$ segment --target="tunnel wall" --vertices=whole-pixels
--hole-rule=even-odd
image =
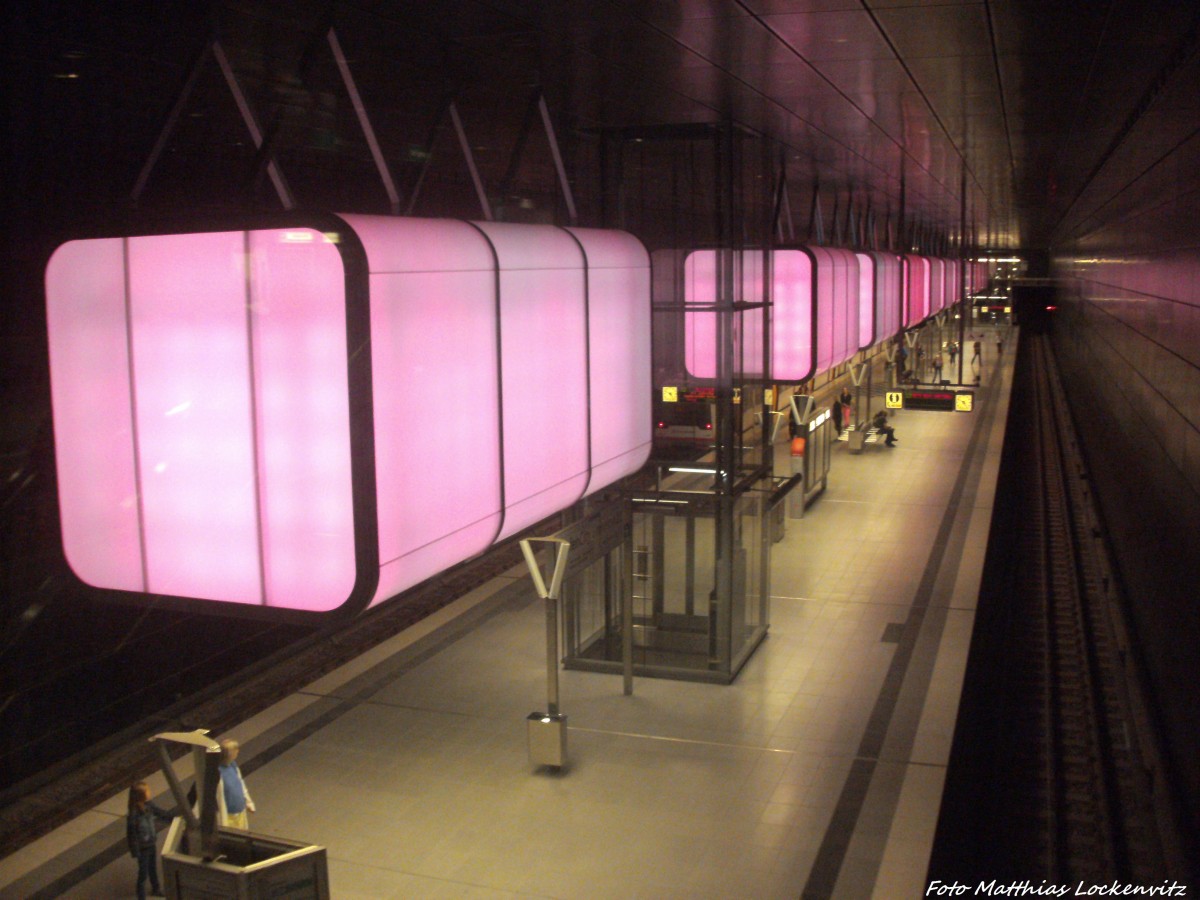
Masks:
[[[1195,192],[1171,199],[1172,210],[1157,207],[1097,231],[1071,254],[1057,254],[1054,273],[1062,280],[1057,309],[1049,316],[1049,325],[1097,498],[1100,502],[1125,598],[1136,656],[1146,675],[1154,716],[1162,734],[1173,795],[1193,836],[1200,827],[1200,712],[1193,700],[1200,667],[1200,241],[1179,224],[1195,221],[1200,199]]]

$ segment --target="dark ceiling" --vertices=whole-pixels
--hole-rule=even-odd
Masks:
[[[1200,117],[1197,3],[1138,0],[427,0],[406,2],[228,2],[210,4],[163,2],[24,3],[8,14],[11,176],[31,218],[58,228],[126,205],[192,72],[196,78],[139,198],[144,204],[201,203],[224,192],[250,191],[263,203],[277,202],[219,65],[201,53],[215,35],[262,125],[267,145],[303,205],[386,212],[388,201],[326,37],[333,27],[403,199],[413,196],[427,168],[467,185],[467,171],[445,111],[453,98],[488,189],[530,182],[554,185],[543,136],[514,164],[534,90],[543,91],[575,181],[600,162],[588,138],[606,130],[728,122],[769,139],[786,162],[787,182],[848,208],[917,223],[994,248],[1041,248],[1083,240],[1096,224],[1173,187],[1171,176],[1155,169],[1168,150],[1195,133]]]

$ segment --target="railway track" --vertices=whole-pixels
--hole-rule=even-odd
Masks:
[[[1052,353],[1046,337],[1028,336],[1034,376],[1030,392],[1031,458],[1036,462],[1030,471],[1020,557],[1027,562],[1017,580],[1020,610],[1014,652],[1018,657],[1017,692],[1023,699],[1025,724],[1014,744],[1020,751],[1018,767],[1026,772],[1018,796],[1032,814],[1027,841],[1047,876],[1056,880],[1080,879],[1094,884],[1113,879],[1144,883],[1162,875],[1162,852],[1155,831],[1146,774],[1133,739],[1133,718],[1102,545],[1090,508],[1087,480]]]
[[[295,691],[301,685],[355,657],[448,604],[482,582],[522,562],[516,537],[478,556],[333,629],[326,629],[295,641],[153,714],[60,762],[43,778],[34,778],[0,795],[0,845],[11,850],[22,846],[156,770],[159,764],[145,738],[158,730],[188,730],[201,724],[218,734]]]

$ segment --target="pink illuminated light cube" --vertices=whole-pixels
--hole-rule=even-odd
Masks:
[[[771,379],[784,382],[804,380],[813,374],[815,332],[813,326],[815,284],[813,257],[804,249],[783,249],[772,252]],[[685,358],[688,371],[697,378],[716,377],[716,313],[710,310],[689,309],[685,314]],[[718,250],[700,250],[687,254],[684,265],[684,300],[688,307],[715,304],[717,295]],[[725,255],[734,259],[742,289],[739,297],[754,301],[762,300],[762,251],[742,251]],[[737,367],[738,375],[762,378],[762,368],[752,351],[761,339],[761,311],[747,310],[740,314],[744,329],[743,344],[751,364]]]
[[[46,297],[62,532],[67,559],[79,578],[93,587],[280,615],[348,613],[388,598],[641,467],[650,448],[649,262],[642,244],[619,232],[378,217],[310,214],[269,219],[233,229],[71,241],[58,248],[46,267]]]
[[[930,316],[931,262],[929,258],[914,254],[906,254],[905,258],[906,266],[906,314],[904,324],[909,327],[918,325]]]
[[[889,340],[902,329],[902,265],[900,257],[894,254],[883,252],[873,252],[869,254],[874,263],[875,342],[880,343]]]

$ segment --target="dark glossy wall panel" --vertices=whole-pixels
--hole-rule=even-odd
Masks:
[[[1074,315],[1072,326],[1081,330],[1102,365],[1103,376],[1132,407],[1129,415],[1148,441],[1158,443],[1189,486],[1200,493],[1200,264],[1200,250],[1173,250],[1158,254],[1145,254],[1126,258],[1078,258],[1072,261]]]
[[[1200,611],[1195,588],[1200,575],[1200,246],[1189,245],[1188,222],[1200,208],[1195,195],[1183,190],[1172,206],[1186,217],[1174,232],[1148,212],[1118,220],[1091,238],[1098,247],[1057,259],[1058,274],[1066,275],[1053,328],[1054,344],[1087,460],[1088,472],[1105,520],[1139,661],[1145,674],[1184,820],[1194,829],[1200,825],[1200,768],[1193,735],[1200,733],[1200,716],[1192,697],[1196,671],[1200,671]]]

